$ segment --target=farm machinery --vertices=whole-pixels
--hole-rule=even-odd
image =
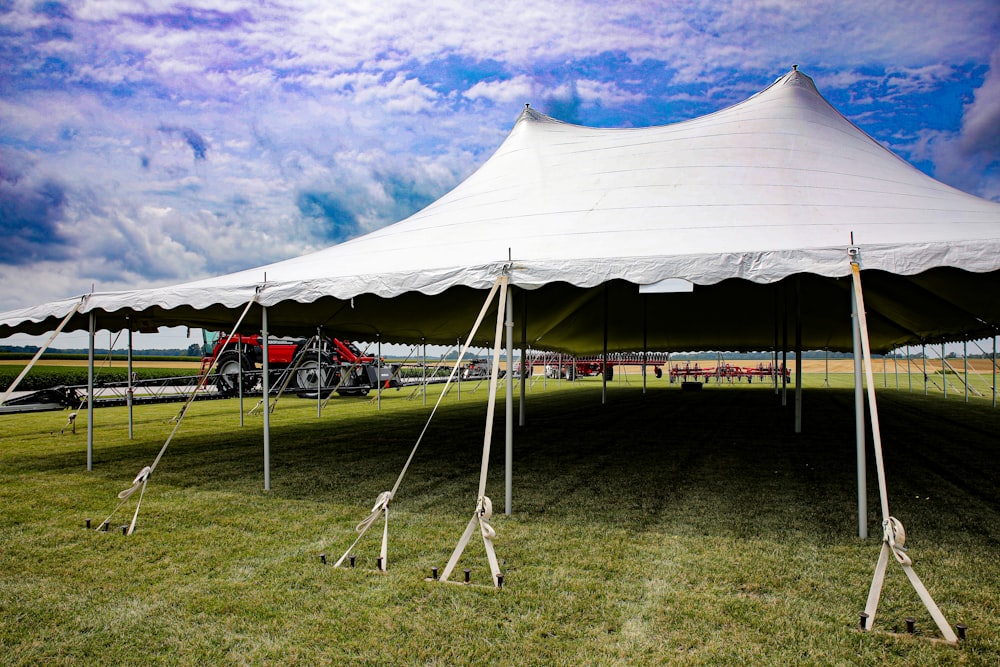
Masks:
[[[672,365],[669,372],[671,383],[680,382],[710,382],[713,378],[718,383],[728,382],[729,383],[746,381],[751,384],[755,378],[760,382],[780,377],[784,374],[786,381],[790,380],[790,369],[780,364],[777,368],[772,364],[759,364],[755,367],[742,367],[723,362],[714,367],[701,367],[696,361],[693,365],[690,361]]]
[[[335,388],[340,395],[364,395],[381,384],[385,388],[399,386],[395,368],[361,351],[352,343],[338,339],[314,336],[310,338],[290,337],[268,337],[268,371],[275,375],[272,386],[285,382],[290,391],[309,392]],[[202,373],[216,366],[216,387],[219,392],[228,395],[239,393],[241,385],[244,393],[260,388],[264,349],[262,336],[255,334],[249,335],[235,334],[231,336],[220,335],[212,345],[211,352],[202,358]]]

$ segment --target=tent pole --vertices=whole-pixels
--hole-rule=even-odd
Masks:
[[[865,434],[864,400],[862,387],[861,347],[857,297],[852,289],[851,295],[854,375],[856,450],[856,459],[858,494],[857,500],[858,508],[858,537],[864,539],[868,537],[867,512],[867,488]]]
[[[322,404],[322,388],[324,385],[325,374],[322,365],[322,326],[317,326],[317,366],[318,370],[317,379],[317,418],[321,418]]]
[[[968,403],[969,401],[968,367],[968,362],[967,341],[963,341],[963,352],[964,364],[963,368],[964,394],[965,402]]]
[[[87,451],[86,458],[88,471],[93,471],[93,452],[94,430],[93,409],[94,411],[94,364],[95,348],[96,316],[94,310],[89,313],[89,335],[88,358],[87,403],[88,407],[87,411],[88,415],[87,436]]]
[[[603,406],[607,403],[607,369],[608,329],[608,292],[607,283],[604,284],[603,317],[603,339],[602,362],[602,393],[601,397]]]
[[[826,387],[829,387],[829,347],[825,347],[825,374],[824,383]]]
[[[912,394],[912,384],[911,365],[911,361],[910,346],[907,345],[906,348],[907,372],[908,387],[908,391]]]
[[[521,348],[520,353],[521,361],[521,365],[519,399],[519,426],[524,426],[526,422],[526,387],[532,372],[528,360],[526,335],[527,337],[527,294],[523,293],[521,299]]]
[[[899,390],[899,365],[896,361],[896,351],[895,348],[892,352],[892,371],[896,378],[896,389]]]
[[[456,388],[457,394],[457,400],[460,401],[461,397],[462,372],[460,368],[457,377],[457,384]],[[461,352],[462,347],[461,344],[461,339],[457,337],[456,341],[456,345]]]
[[[795,315],[795,352],[796,356],[795,367],[796,378],[795,383],[795,413],[794,417],[795,427],[795,433],[802,433],[802,384],[801,380],[802,372],[802,329],[801,306],[801,295],[800,278],[796,274]]]
[[[643,341],[642,364],[642,392],[645,396],[647,392],[647,368],[648,346],[648,323],[647,319],[648,303],[647,295],[642,295],[643,313]]]
[[[943,398],[946,399],[947,397],[947,376],[945,354],[945,344],[942,340],[941,347],[941,359],[943,394]]]
[[[127,371],[128,377],[126,395],[128,410],[128,438],[132,441],[134,434],[133,407],[134,389],[132,384],[133,372],[133,340],[131,323],[129,320],[128,331]]]
[[[773,329],[774,335],[772,373],[772,377],[774,388],[774,392],[775,396],[779,396],[778,371],[779,328],[779,307],[778,287],[775,283],[774,290],[774,313]]]
[[[782,314],[781,369],[781,404],[783,407],[787,406],[787,372],[788,326],[787,291],[786,286],[782,283],[782,299],[781,310]]]
[[[269,393],[270,389],[269,376],[269,354],[268,331],[268,312],[266,306],[262,306],[262,315],[263,365],[262,384],[264,404],[263,419],[263,450],[264,484],[264,490],[268,492],[271,488],[270,473],[270,407]]]
[[[921,349],[923,372],[923,378],[924,396],[928,396],[928,384],[927,367],[926,344],[922,343]]]
[[[381,334],[377,333],[377,351],[376,372],[377,394],[376,392],[377,411],[381,412],[381,407],[382,383],[381,379],[382,373],[382,363],[383,365],[381,350]]]
[[[997,340],[997,336],[993,335],[993,349],[992,360],[993,364],[992,373],[992,385],[993,389],[992,394],[992,400],[993,408],[996,408],[997,404],[996,370],[996,358]]]
[[[423,405],[426,406],[427,394],[426,358],[426,341],[424,337],[422,337],[422,395]]]
[[[513,387],[510,376],[512,371],[513,347],[513,288],[508,285],[505,319],[506,336],[507,378],[505,389],[506,404],[505,409],[505,515],[512,515],[512,470],[513,448]]]

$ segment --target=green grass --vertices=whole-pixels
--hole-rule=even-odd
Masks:
[[[108,534],[82,529],[85,517],[100,522],[141,467],[150,464],[167,436],[178,405],[137,408],[134,440],[128,441],[124,408],[96,410],[94,472],[85,472],[84,412],[75,435],[55,435],[67,418],[64,412],[0,417],[0,661],[4,664],[293,664],[410,665],[522,664],[553,665],[1000,665],[1000,497],[999,412],[987,404],[889,391],[879,393],[891,509],[905,525],[915,568],[950,622],[969,625],[969,639],[958,648],[927,640],[938,632],[900,568],[891,563],[873,634],[855,631],[879,551],[878,539],[857,540],[853,395],[849,390],[805,388],[803,434],[792,434],[792,414],[767,387],[707,387],[697,394],[654,380],[649,393],[615,380],[602,407],[599,381],[535,383],[529,393],[526,426],[516,429],[513,516],[503,517],[502,406],[498,415],[488,493],[494,501],[497,552],[507,579],[503,591],[493,590],[481,541],[472,540],[458,568],[472,568],[473,587],[426,582],[430,566],[443,567],[475,507],[487,387],[463,385],[461,402],[446,398],[390,510],[389,572],[375,573],[380,524],[357,547],[358,568],[337,569],[319,564],[320,552],[333,561],[349,546],[378,493],[391,487],[431,409],[405,391],[387,393],[378,412],[370,400],[334,398],[320,419],[313,401],[284,398],[272,416],[272,491],[262,491],[261,418],[248,416],[241,429],[235,400],[195,403],[147,488],[136,533],[126,539],[117,528],[131,519],[132,502],[114,518]],[[870,531],[879,534],[877,493],[873,474],[869,485]],[[915,616],[920,637],[900,636],[906,616]]]

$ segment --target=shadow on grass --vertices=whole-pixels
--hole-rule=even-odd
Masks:
[[[638,390],[617,388],[602,407],[598,389],[586,387],[531,393],[527,406],[527,426],[515,428],[514,474],[514,516],[522,521],[583,522],[630,531],[746,538],[791,534],[813,541],[839,541],[857,533],[856,455],[852,391],[831,389],[805,391],[802,434],[793,433],[791,400],[784,408],[771,389],[711,388],[693,394],[660,387],[644,395]],[[879,397],[890,509],[908,528],[937,541],[978,539],[997,546],[1000,414],[991,408],[885,391]],[[271,456],[272,495],[279,498],[368,508],[378,493],[392,487],[431,409],[389,394],[378,413],[368,400],[338,401],[319,420],[311,403],[291,398],[272,415]],[[241,429],[232,401],[195,404],[156,472],[157,487],[260,494],[263,484],[261,417],[247,416]],[[444,406],[431,424],[393,505],[406,511],[464,515],[473,508],[483,445],[484,392]],[[123,412],[98,411],[94,474],[112,486],[126,487],[134,474],[154,458],[173,425],[165,421],[177,408],[161,407],[154,413],[137,411],[139,439],[129,441],[122,422]],[[48,436],[42,433],[38,445],[3,454],[4,466],[25,472],[78,475],[85,436]],[[500,404],[494,431],[488,492],[499,514],[503,504],[503,410]],[[878,535],[881,515],[871,444],[867,447],[869,527]]]

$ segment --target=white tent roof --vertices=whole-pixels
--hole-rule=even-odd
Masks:
[[[637,349],[646,330],[651,349],[759,349],[772,346],[780,313],[801,313],[806,347],[849,348],[848,246],[860,247],[873,344],[878,348],[922,340],[989,335],[1000,318],[1000,234],[1000,205],[956,190],[921,173],[857,128],[825,101],[809,77],[794,69],[748,100],[719,112],[674,125],[634,129],[601,129],[565,124],[526,107],[498,151],[463,183],[425,209],[396,224],[318,252],[258,268],[171,287],[92,295],[82,312],[97,310],[99,328],[125,328],[128,316],[134,326],[181,324],[225,328],[260,287],[273,329],[309,329],[321,323],[343,336],[449,343],[466,333],[483,290],[509,265],[512,282],[521,289],[531,344],[581,352],[600,348],[604,313],[602,283],[610,291],[611,349]],[[0,314],[0,334],[50,331],[79,299]],[[639,287],[678,277],[696,285],[691,294],[639,294]],[[87,319],[78,314],[69,328],[85,328]]]

